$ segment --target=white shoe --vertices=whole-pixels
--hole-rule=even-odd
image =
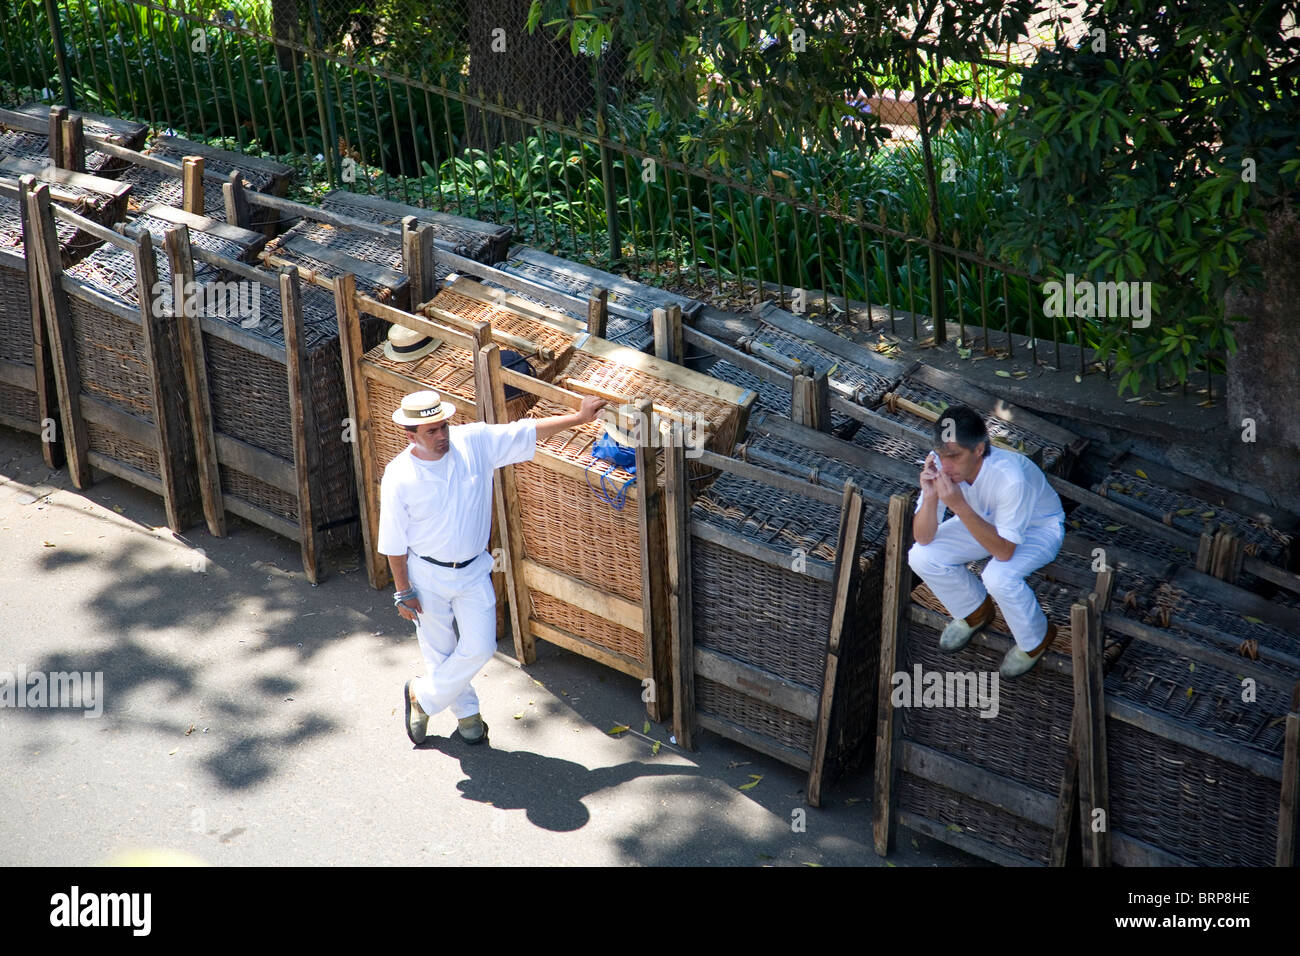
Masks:
[[[1002,677],[1010,679],[1021,676],[1029,671],[1043,659],[1057,636],[1056,626],[1050,623],[1043,641],[1033,653],[1023,651],[1017,646],[1013,646],[1006,654],[1000,667],[999,672]]]
[[[939,641],[939,650],[950,653],[956,652],[965,646],[975,634],[993,620],[996,610],[991,597],[987,595],[982,604],[964,619],[954,619],[948,623],[941,634]]]
[[[428,716],[422,709],[413,695],[412,689],[413,679],[407,681],[404,687],[405,713],[408,736],[413,744],[419,745],[426,741],[427,734]]]

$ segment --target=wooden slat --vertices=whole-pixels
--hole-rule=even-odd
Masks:
[[[1112,720],[1118,720],[1170,741],[1209,755],[1273,781],[1281,781],[1282,759],[1261,754],[1235,742],[1227,741],[1180,725],[1165,715],[1144,706],[1112,696],[1106,698],[1107,716]]]
[[[1214,602],[1245,615],[1258,617],[1265,622],[1295,635],[1300,635],[1300,615],[1278,603],[1209,575],[1201,574],[1189,567],[1183,566],[1176,569],[1169,581],[1175,587]]]
[[[776,568],[796,574],[802,574],[820,581],[831,583],[834,579],[834,569],[833,564],[811,556],[804,556],[802,571],[794,567],[794,554],[742,536],[697,519],[691,519],[690,530],[692,535]]]
[[[1114,863],[1126,868],[1149,867],[1190,867],[1196,865],[1176,855],[1118,831],[1112,834],[1112,858]]]
[[[652,309],[652,319],[654,334],[654,347],[656,357],[669,362],[681,363],[684,355],[682,320],[682,310],[680,305],[674,303],[662,308]]]
[[[1073,732],[1079,755],[1079,806],[1084,866],[1099,867],[1110,866],[1109,825],[1109,806],[1106,768],[1105,705],[1102,681],[1102,653],[1099,614],[1094,601],[1092,606],[1076,603],[1071,607],[1071,620],[1074,694]],[[1100,808],[1106,815],[1106,826],[1092,827],[1093,812]]]
[[[97,452],[90,451],[87,456],[88,464],[96,470],[115,476],[144,489],[159,498],[163,498],[163,484],[157,477],[145,473],[127,464]]]
[[[764,380],[789,390],[792,379],[791,375],[733,346],[689,326],[685,326],[683,332],[685,342],[703,348],[714,355]]]
[[[762,411],[755,415],[750,427],[757,432],[797,443],[805,447],[858,468],[914,486],[919,482],[920,462],[914,466],[874,451],[797,424],[787,418],[768,411]]]
[[[648,676],[644,664],[627,656],[600,646],[591,641],[573,634],[565,630],[531,618],[528,625],[533,636],[541,639],[638,679]]]
[[[35,368],[27,365],[12,362],[6,359],[0,359],[0,383],[20,388],[27,391],[34,391],[36,384]],[[31,422],[32,426],[40,428],[37,423]]]
[[[834,489],[804,481],[745,461],[723,455],[707,450],[700,450],[696,458],[700,464],[712,468],[716,468],[771,486],[808,497],[829,505],[836,506],[841,504],[841,493]]]
[[[31,423],[42,437],[42,456],[46,467],[53,469],[60,468],[65,462],[64,445],[57,423],[60,416],[58,390],[53,361],[51,336],[47,329],[39,273],[33,251],[42,245],[42,239],[35,228],[28,198],[32,179],[21,178],[17,199],[20,215],[24,254],[28,260],[22,264],[27,284],[33,345],[31,380],[29,385],[19,385],[35,393],[37,408],[37,420]],[[45,428],[48,422],[55,425],[53,440],[46,440]]]
[[[82,392],[78,399],[78,405],[81,418],[88,423],[98,425],[118,433],[126,438],[157,452],[157,436],[156,427],[153,423],[129,413],[114,405],[110,405],[91,395]]]
[[[694,691],[695,657],[693,613],[693,582],[692,578],[690,496],[684,445],[674,440],[664,449],[665,461],[664,482],[668,577],[670,597],[672,652],[674,733],[680,746],[687,750],[695,750],[696,722]]]
[[[732,404],[739,403],[746,390],[683,367],[661,360],[642,352],[593,337],[582,343],[580,349],[589,354],[608,359],[674,385]]]
[[[474,347],[474,339],[471,332],[458,327],[435,322],[421,315],[410,313],[390,306],[364,295],[359,295],[357,299],[357,309],[359,313],[376,317],[390,323],[400,325],[427,336],[442,339],[457,347],[463,348],[472,352]]]
[[[51,184],[51,197],[56,200],[65,195],[69,201],[75,203],[81,198],[72,193],[60,190],[57,186],[69,186],[98,193],[116,200],[121,200],[132,192],[133,185],[94,175],[64,169],[31,159],[11,156],[0,159],[0,175],[16,180],[24,174],[32,174],[38,181]]]
[[[132,239],[146,368],[149,377],[159,465],[159,475],[164,490],[163,497],[169,528],[178,533],[188,527],[188,512],[190,504],[185,498],[183,480],[178,468],[184,464],[184,453],[187,437],[179,423],[174,422],[168,408],[178,397],[170,392],[171,383],[163,378],[164,369],[169,367],[174,357],[165,352],[163,323],[171,320],[156,313],[153,308],[153,290],[157,281],[156,261],[154,257],[152,235],[146,230],[128,226],[128,238]]]
[[[933,442],[929,431],[911,426],[853,403],[836,394],[830,394],[828,402],[831,409],[856,420],[881,433],[904,441],[917,446],[922,450],[928,449]]]
[[[60,254],[47,185],[36,183],[32,176],[23,176],[20,187],[25,191],[29,226],[34,241],[26,246],[29,264],[37,274],[43,314],[51,347],[51,356],[58,397],[67,464],[74,485],[78,490],[87,488],[92,480],[87,454],[89,439],[77,399],[81,391],[81,382],[66,294],[61,282],[63,277]]]
[[[529,588],[535,589],[640,634],[644,625],[642,607],[636,603],[555,570],[529,558],[524,558],[522,564],[524,579]]]
[[[391,269],[367,262],[302,236],[294,236],[287,239],[282,248],[294,253],[311,257],[334,267],[341,271],[351,272],[355,275],[364,275],[379,285],[394,289],[399,288],[408,282],[408,277]]]
[[[814,691],[770,672],[703,647],[695,647],[692,655],[693,669],[692,676],[703,677],[733,689],[746,696],[763,702],[810,722],[818,718],[819,697]]]
[[[807,771],[811,763],[808,754],[799,751],[719,717],[705,712],[698,712],[697,722],[700,727],[741,744],[746,747],[802,770]]]
[[[1280,791],[1277,841],[1275,864],[1280,867],[1295,867],[1300,849],[1300,684],[1297,684],[1292,694],[1291,709],[1287,716],[1284,741],[1283,764]]]
[[[68,109],[63,106],[52,106],[49,111],[47,122],[47,132],[50,150],[50,158],[53,165],[62,168],[67,168],[66,151],[66,140],[64,134],[64,125],[68,117]]]
[[[527,338],[500,331],[493,330],[492,339],[497,343],[530,355],[535,354],[546,360],[555,359],[555,354],[553,350]],[[426,317],[434,319],[453,328],[469,329],[473,324],[472,320],[426,302],[420,310]]]
[[[1079,758],[1076,727],[1072,719],[1069,736],[1066,765],[1061,780],[1057,799],[1050,859],[1052,867],[1064,867],[1070,863],[1071,838],[1077,825],[1082,825],[1078,817],[1079,783]]]
[[[280,457],[234,437],[217,431],[213,438],[218,463],[249,475],[289,495],[297,495],[297,477],[292,463]],[[298,541],[300,536],[295,534],[293,539]]]
[[[182,161],[182,209],[194,215],[204,215],[204,185],[203,181],[204,163],[203,156],[185,156]]]
[[[791,419],[796,423],[817,431],[829,431],[831,422],[829,408],[828,377],[824,369],[811,374],[798,374],[793,377],[791,385]]]
[[[227,222],[232,225],[242,228],[248,228],[251,222],[251,212],[243,180],[238,170],[231,170],[222,186],[223,200]]]
[[[900,744],[898,764],[900,770],[975,799],[1044,828],[1052,828],[1057,814],[1057,804],[1054,798],[1020,782],[935,749],[904,739]]]
[[[207,374],[206,355],[197,310],[193,309],[186,290],[193,288],[195,279],[188,227],[175,226],[167,229],[163,239],[172,279],[173,317],[177,324],[178,338],[187,392],[189,418],[194,440],[198,477],[205,519],[209,532],[215,537],[225,537],[226,529],[213,426],[210,390]]]
[[[85,136],[83,119],[80,115],[72,114],[62,125],[62,137],[63,141],[62,156],[62,166],[70,171],[82,173],[86,172],[85,161]]]
[[[645,640],[645,657],[652,683],[646,701],[648,715],[656,722],[666,721],[671,715],[673,702],[671,621],[669,585],[664,557],[667,547],[663,491],[659,482],[655,449],[639,442],[635,447],[637,481],[642,492],[637,504],[636,517],[639,536],[642,571],[642,633]],[[645,398],[635,404],[643,421],[651,421],[652,402]]]
[[[225,509],[231,513],[267,529],[280,536],[296,542],[301,541],[301,529],[299,525],[241,499],[227,495],[223,500]]]
[[[300,546],[305,575],[312,584],[317,584],[325,572],[321,565],[322,542],[315,529],[321,506],[321,495],[317,484],[319,476],[317,438],[318,434],[305,340],[298,273],[295,267],[287,267],[280,270],[280,290],[286,357],[289,408],[294,454],[298,524],[301,530]]]
[[[1021,867],[1042,866],[1039,862],[1020,855],[965,833],[953,831],[945,825],[913,813],[898,811],[898,821],[902,826],[952,846],[1001,866],[1010,867]]]
[[[487,286],[464,275],[453,275],[444,280],[445,287],[459,294],[484,303],[507,309],[519,315],[537,320],[575,336],[588,332],[586,326],[566,313],[499,288]],[[492,281],[507,284],[506,280],[519,281],[520,277],[500,271],[492,267],[473,262],[473,269],[457,269],[476,276],[481,273]],[[530,295],[541,293],[562,300],[565,308],[581,309],[581,300],[541,287],[535,287],[526,280],[522,283]],[[452,259],[462,262],[472,262],[456,257],[439,250],[439,258],[443,263],[454,266]]]
[[[1184,548],[1191,553],[1197,541],[1194,537],[1125,507],[1107,498],[1048,473],[1046,477],[1051,486],[1062,497],[1089,506],[1137,530]]]
[[[224,239],[252,250],[259,248],[266,243],[266,238],[262,233],[208,217],[201,211],[196,213],[164,205],[153,205],[145,209],[142,214],[180,225],[184,225],[192,231],[199,231],[214,237]],[[192,255],[196,251],[192,248]]]
[[[341,352],[348,406],[354,425],[353,457],[365,561],[369,583],[375,589],[383,588],[391,577],[387,562],[379,556],[377,550],[380,476],[373,455],[373,422],[368,388],[362,373],[363,340],[356,298],[355,277],[350,273],[345,273],[337,278],[334,294],[339,326]]]
[[[888,532],[886,546],[882,603],[881,643],[877,698],[877,728],[874,787],[873,837],[874,849],[881,856],[888,855],[892,844],[894,817],[893,803],[898,742],[901,720],[897,720],[891,701],[892,677],[896,670],[901,641],[906,633],[904,614],[910,602],[911,572],[907,559],[911,536],[909,497],[895,494],[891,499],[888,511]]]
[[[516,658],[523,665],[532,664],[536,658],[534,636],[529,624],[531,593],[523,569],[525,550],[521,523],[523,519],[518,499],[515,465],[499,469],[494,489],[494,501],[498,525],[501,529],[506,560],[505,577]],[[476,372],[476,393],[487,397],[483,404],[489,422],[503,424],[508,420],[500,360],[500,348],[491,342],[479,351]]]
[[[814,732],[814,739],[807,791],[809,804],[818,808],[821,804],[821,793],[829,736],[829,726],[837,682],[839,657],[845,623],[850,612],[850,604],[858,583],[858,565],[863,515],[863,499],[851,481],[844,485],[840,522],[837,536],[833,602],[823,680]]]
[[[587,330],[591,335],[601,338],[606,338],[609,314],[608,299],[608,290],[602,287],[596,287],[589,296],[587,311]],[[679,741],[683,739],[679,736]]]

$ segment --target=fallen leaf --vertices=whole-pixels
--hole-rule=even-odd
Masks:
[[[626,725],[617,725],[607,731],[607,735],[617,735],[625,732],[631,729]]]
[[[643,733],[648,735],[651,729],[651,724],[648,720],[644,722]]]
[[[995,374],[999,377],[1012,378],[1011,373],[1005,370],[996,370]]]
[[[661,741],[655,740],[652,747],[651,751],[652,755],[657,755],[661,748]]]
[[[1189,662],[1189,669],[1190,673],[1195,671],[1195,666],[1194,662]]]
[[[1082,383],[1082,376],[1075,374],[1074,379],[1075,383],[1080,384]]]
[[[1201,513],[1201,517],[1207,519],[1215,517],[1215,511],[1212,510]]]
[[[518,720],[522,719],[525,715],[524,712],[520,712],[514,715],[513,714],[513,719]]]
[[[756,854],[757,858],[760,860],[771,860],[775,858],[770,855],[761,852]]]
[[[885,862],[887,866],[892,868],[896,868],[896,864],[892,862],[887,860]]]
[[[1126,403],[1136,403],[1142,401],[1141,396],[1130,398],[1126,400]]]
[[[845,799],[845,804],[849,806],[861,802],[861,798],[851,797]]]
[[[178,752],[179,748],[174,748],[169,752],[168,756],[174,755]]]
[[[196,728],[194,724],[190,724],[184,735],[188,736],[194,732]]]
[[[52,548],[56,546],[52,543],[48,541],[44,541],[43,543],[45,547],[46,547]]]
[[[1113,532],[1121,530],[1121,525],[1110,525],[1106,526],[1104,530],[1109,532]]]
[[[124,513],[124,508],[120,506],[113,506],[113,511],[120,514]]]
[[[1148,475],[1141,469],[1136,469],[1135,472],[1136,476],[1143,479],[1147,479]]]
[[[914,849],[919,849],[919,845],[916,839],[912,837],[911,844]]]
[[[823,864],[812,862],[805,862],[804,865],[808,867],[814,867],[818,868],[823,867]]]
[[[1265,622],[1261,619],[1256,617],[1248,616],[1244,616],[1244,620],[1252,624],[1262,624]]]
[[[946,829],[952,832],[956,832],[958,833],[963,832],[961,827],[955,824],[951,823],[947,825]]]
[[[1214,407],[1215,403],[1213,400],[1208,400],[1197,404],[1200,407],[1209,408]]]
[[[1190,700],[1194,693],[1194,688],[1189,686],[1187,689],[1186,697]]]
[[[545,689],[545,685],[541,682],[533,678],[533,683],[537,686]]]
[[[1182,509],[1179,509],[1176,513],[1181,516],[1187,516],[1193,514],[1195,509],[1193,508],[1186,508]]]
[[[739,786],[738,789],[744,791],[749,790],[756,786],[762,779],[762,775],[749,774],[751,779],[749,783]]]

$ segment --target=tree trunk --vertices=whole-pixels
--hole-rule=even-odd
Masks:
[[[295,70],[299,61],[299,52],[291,47],[279,45],[281,41],[300,44],[304,43],[298,4],[298,0],[272,0],[272,31],[276,44],[276,54],[280,69],[291,72]]]
[[[1242,478],[1254,481],[1292,510],[1300,510],[1300,385],[1297,358],[1300,353],[1300,325],[1296,312],[1300,297],[1300,216],[1293,205],[1269,215],[1266,235],[1251,248],[1251,255],[1263,268],[1264,285],[1256,290],[1231,290],[1225,298],[1227,314],[1244,314],[1250,321],[1233,329],[1239,349],[1226,363],[1229,424],[1239,435],[1233,443],[1234,461]],[[1253,442],[1250,427],[1254,423]]]
[[[471,95],[482,96],[493,105],[500,99],[508,109],[522,104],[524,113],[553,121],[559,116],[566,122],[573,123],[595,103],[590,62],[585,56],[573,57],[566,41],[553,41],[544,25],[531,35],[525,26],[531,0],[473,0],[468,13],[470,56],[468,87]],[[466,144],[489,150],[506,138],[516,140],[525,132],[517,122],[507,125],[495,111],[466,107]]]

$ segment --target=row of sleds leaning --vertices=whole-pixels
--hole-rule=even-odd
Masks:
[[[805,800],[816,807],[845,768],[874,770],[874,847],[888,854],[900,825],[998,863],[1013,865],[1294,865],[1300,732],[1300,547],[1295,516],[1126,453],[1106,458],[1079,436],[934,367],[896,362],[767,303],[746,317],[511,243],[511,229],[341,190],[312,207],[285,200],[290,168],[148,131],[138,124],[35,105],[0,113],[0,423],[38,434],[49,466],[66,466],[79,489],[106,472],[160,494],[174,531],[200,524],[224,536],[230,514],[299,542],[305,577],[316,583],[328,559],[361,548],[371,584],[386,585],[386,567],[374,551],[379,475],[405,443],[387,417],[404,392],[433,387],[457,400],[459,421],[553,415],[591,393],[612,399],[611,418],[551,438],[533,461],[498,474],[493,546],[504,551],[498,605],[521,662],[532,662],[540,638],[639,679],[650,717],[671,722],[680,746],[695,747],[704,728],[808,772]],[[983,413],[995,443],[1033,457],[1067,506],[1067,539],[1058,557],[1030,579],[1060,637],[1040,668],[1000,687],[995,718],[976,707],[896,706],[893,676],[992,672],[1011,641],[1000,618],[954,657],[936,651],[945,612],[906,564],[917,474],[940,410],[959,401]],[[633,468],[592,455],[607,426],[632,427],[634,409],[661,440],[640,443]],[[203,309],[177,308],[197,288]],[[691,428],[694,444],[666,440]]]

